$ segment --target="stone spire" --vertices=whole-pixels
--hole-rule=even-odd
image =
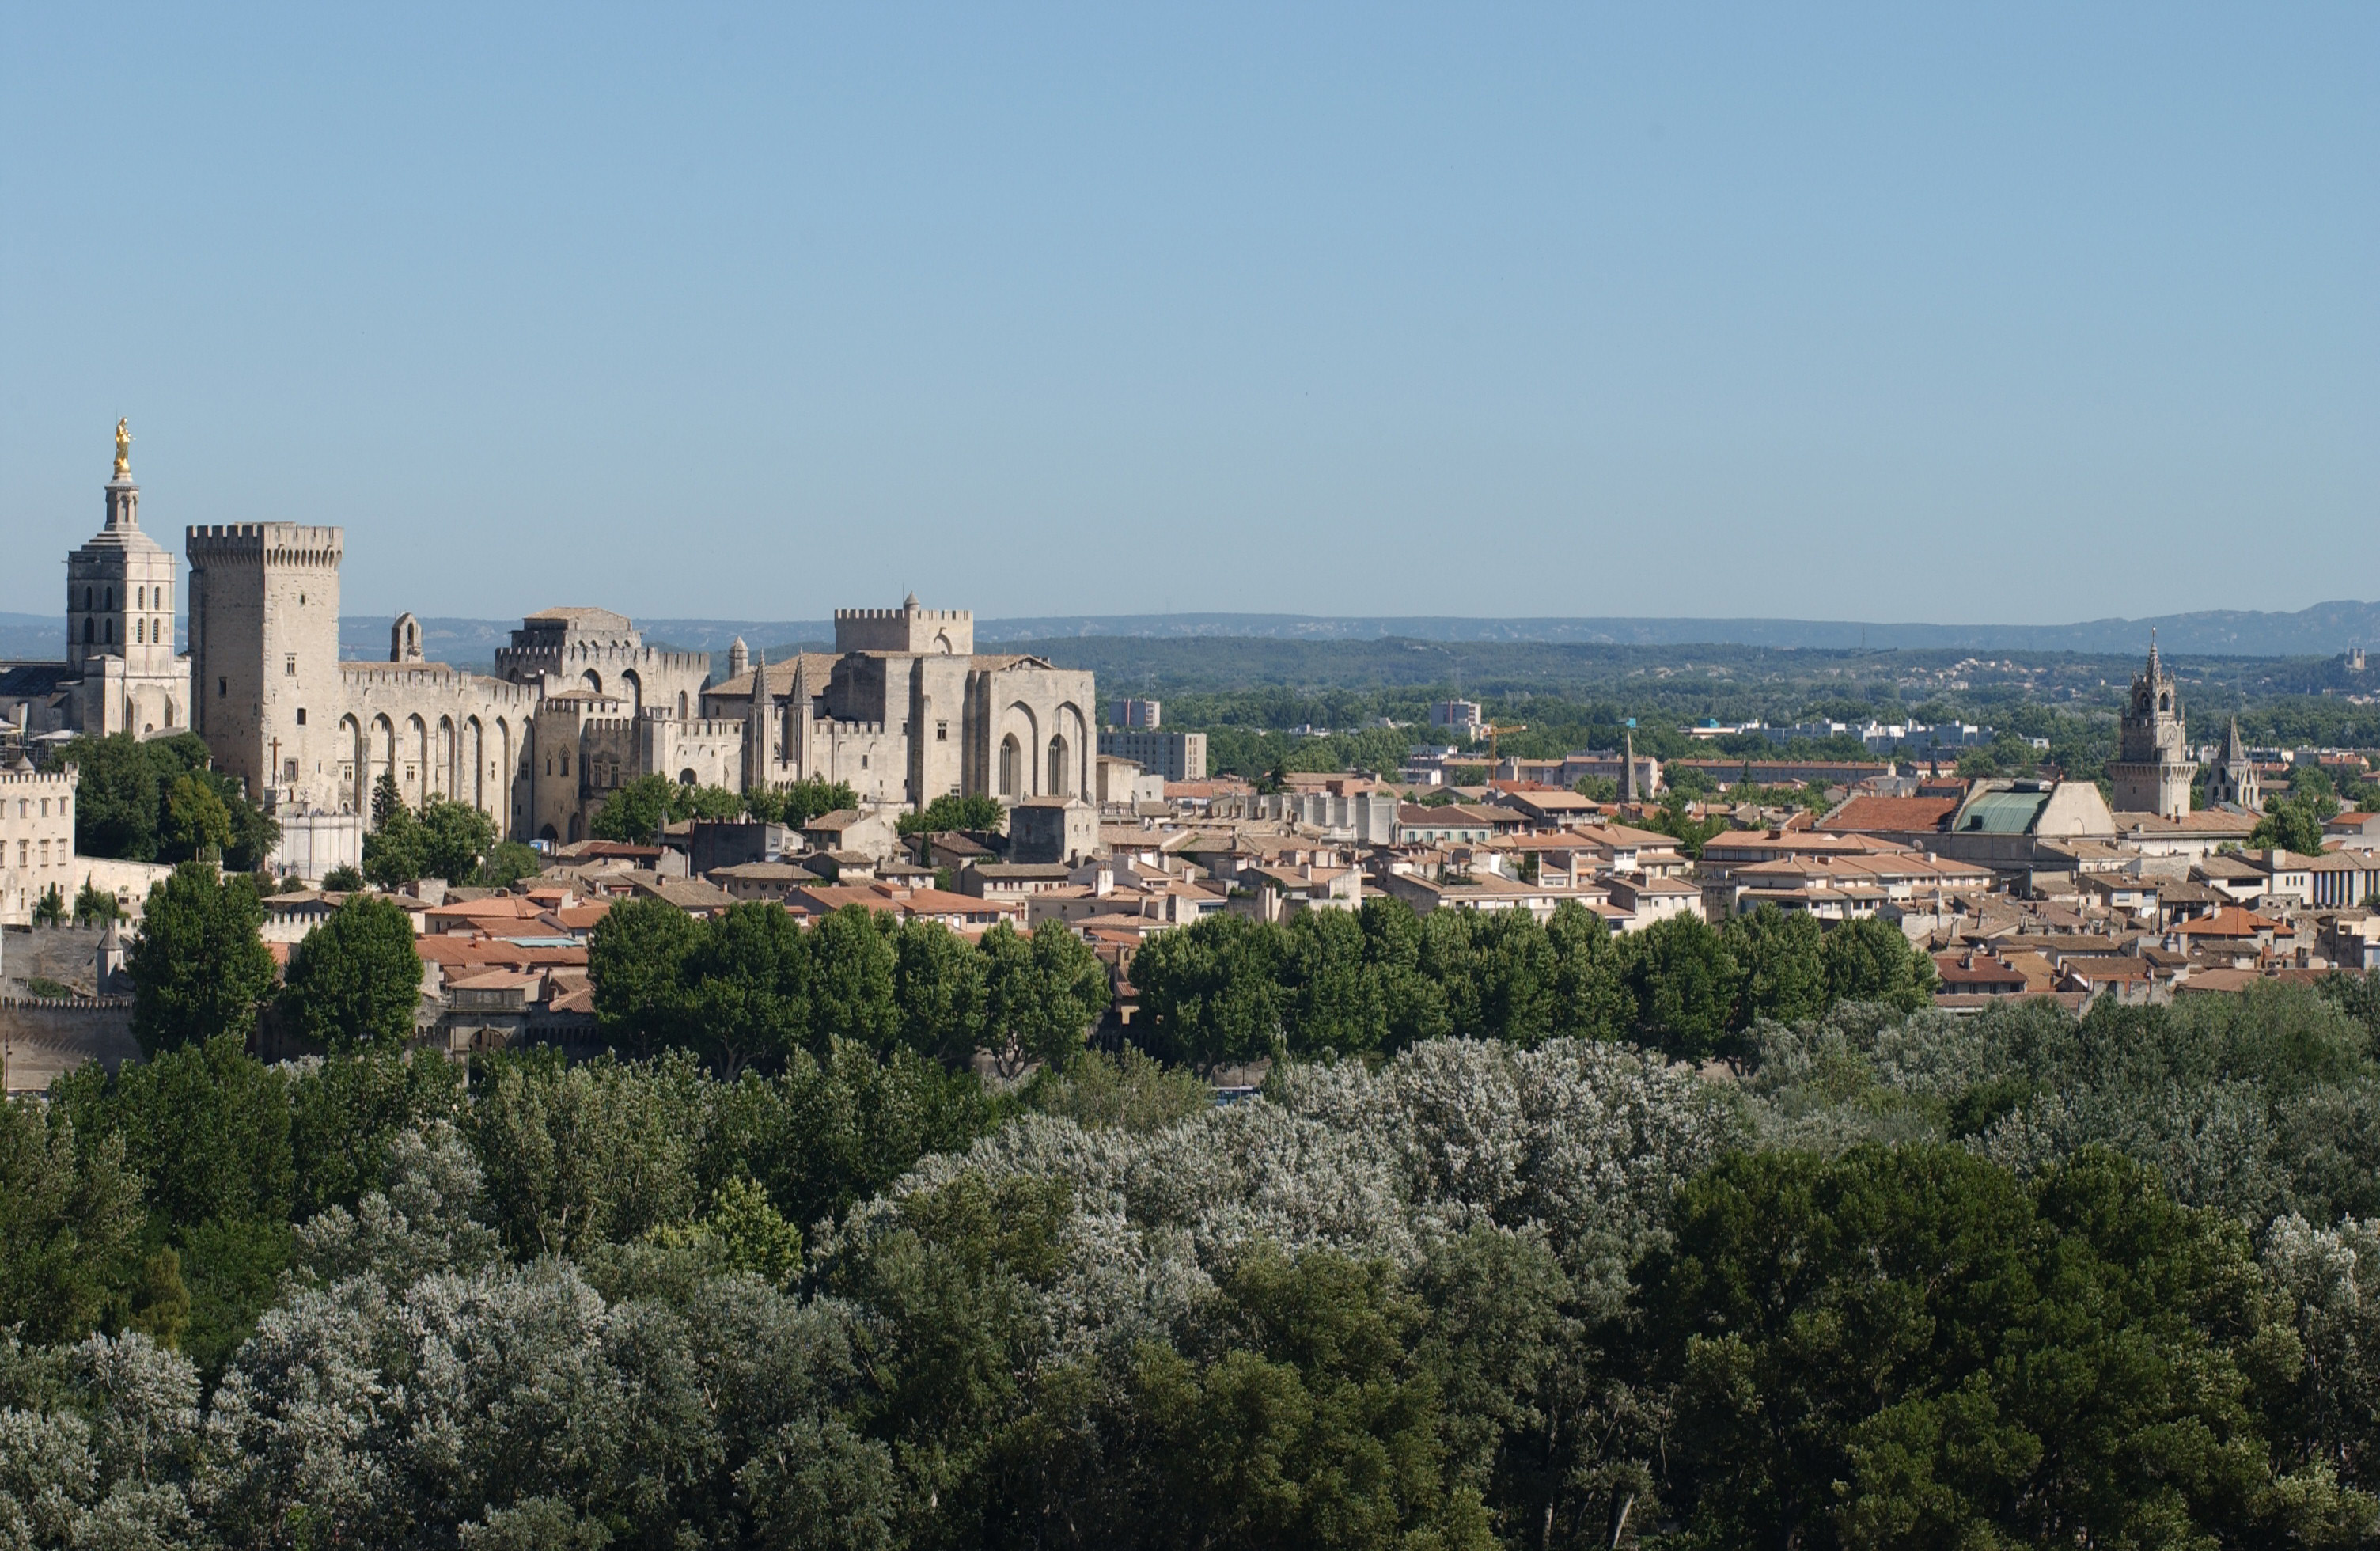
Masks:
[[[765,790],[771,782],[775,759],[773,744],[774,723],[773,705],[768,684],[767,661],[764,651],[756,657],[747,720],[747,745],[751,752],[751,765],[747,777],[747,791]]]
[[[2213,806],[2229,806],[2253,813],[2262,807],[2261,780],[2240,735],[2235,716],[2231,718],[2216,760],[2206,772],[2207,801]]]
[[[749,668],[749,653],[745,640],[739,636],[733,640],[729,649],[727,668],[729,678],[740,677]]]
[[[1635,764],[1633,746],[1633,729],[1624,734],[1623,766],[1619,785],[1619,802],[1631,803],[1638,800],[1635,775]]]

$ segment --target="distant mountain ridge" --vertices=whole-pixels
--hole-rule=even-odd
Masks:
[[[1236,637],[1331,641],[1400,637],[1439,642],[1526,642],[1660,646],[1703,644],[1841,649],[1860,647],[2098,652],[2144,650],[2152,627],[2165,649],[2187,655],[2331,656],[2355,645],[2380,645],[2380,602],[2335,601],[2290,613],[2218,611],[2049,625],[1973,625],[1747,618],[1484,618],[1455,616],[1327,616],[1219,612],[978,618],[976,635],[979,645],[1094,636],[1159,638]],[[693,650],[723,651],[739,635],[755,651],[832,641],[832,620],[770,621],[638,618],[645,638]],[[424,620],[427,649],[459,661],[491,661],[517,622],[439,618]],[[358,658],[385,655],[389,620],[351,618],[342,621],[342,648]]]
[[[1179,639],[1204,637],[1351,641],[1400,637],[1439,642],[1527,642],[1658,646],[1707,644],[1836,649],[1850,648],[2122,652],[2144,648],[2152,627],[2165,649],[2183,655],[2331,657],[2353,646],[2380,646],[2380,603],[2341,600],[2294,612],[2207,611],[2137,619],[2113,618],[2058,625],[1945,624],[1756,618],[1350,616],[1216,612],[985,618],[976,622],[980,644],[1098,636]],[[832,620],[772,621],[641,618],[636,621],[649,641],[720,653],[739,635],[757,651],[832,640]],[[422,620],[427,655],[462,665],[487,665],[518,621],[436,617]],[[50,616],[0,612],[0,658],[55,660],[61,649],[61,622]],[[390,618],[352,615],[341,621],[341,650],[353,659],[384,657]]]
[[[1970,625],[1753,618],[1658,618],[1645,617],[1489,619],[1446,616],[1334,617],[1226,613],[1058,617],[978,621],[978,640],[1050,639],[1074,636],[1200,636],[1353,640],[1397,637],[1442,642],[1544,642],[1650,646],[1707,644],[1838,649],[1855,648],[2011,649],[2100,652],[2145,648],[2152,626],[2168,650],[2200,655],[2329,656],[2357,645],[2380,644],[2380,603],[2338,600],[2291,613],[2213,611],[2132,620],[2115,618],[2061,625]]]

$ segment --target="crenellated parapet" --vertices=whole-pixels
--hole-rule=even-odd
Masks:
[[[965,610],[928,610],[920,609],[837,609],[832,616],[838,624],[847,621],[907,620],[912,619],[929,622],[951,622],[972,623],[972,612]]]
[[[191,526],[186,529],[186,551],[192,566],[247,564],[336,569],[343,560],[344,532],[339,527],[277,523]]]
[[[833,613],[837,653],[871,652],[968,656],[973,652],[973,619],[971,610],[929,610],[920,607],[913,595],[899,609],[840,609]]]

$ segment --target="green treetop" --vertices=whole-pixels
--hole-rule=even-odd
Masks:
[[[134,983],[133,1034],[149,1054],[226,1034],[245,1038],[252,1029],[259,1006],[270,996],[274,976],[274,963],[261,936],[262,910],[254,878],[241,874],[220,877],[210,864],[187,861],[150,891],[140,935],[127,956],[127,968]]]

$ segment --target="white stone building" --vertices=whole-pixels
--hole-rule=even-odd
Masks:
[[[75,867],[73,804],[79,777],[73,768],[52,772],[35,771],[29,759],[20,759],[15,768],[0,771],[0,923],[21,925],[30,921],[36,903],[54,885],[69,903],[82,882]]]

